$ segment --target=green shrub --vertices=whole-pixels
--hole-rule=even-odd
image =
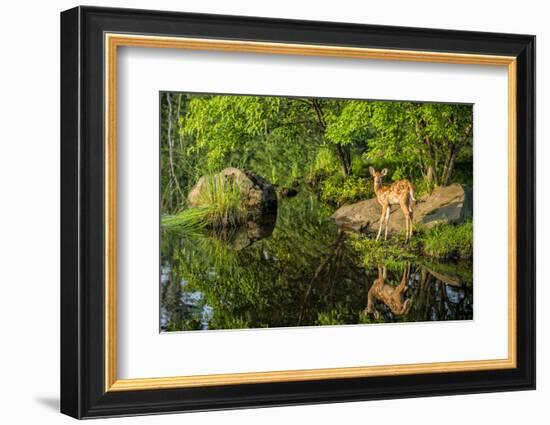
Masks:
[[[352,167],[351,167],[353,175],[358,176],[369,178],[371,177],[368,168],[372,165],[370,161],[365,161],[361,156],[357,155],[352,157],[352,163]]]
[[[386,266],[389,270],[399,270],[409,261],[414,261],[418,258],[416,254],[417,248],[417,244],[404,244],[404,238],[393,238],[386,241],[382,240],[377,240],[367,237],[356,236],[352,241],[352,245],[355,250],[363,255],[363,263],[366,268],[374,268],[382,264]]]
[[[318,151],[312,164],[309,169],[308,181],[314,185],[330,176],[340,172],[338,160],[332,149],[326,146],[322,146]]]
[[[419,197],[429,194],[434,190],[435,186],[434,182],[429,182],[423,178],[419,178],[419,179],[412,181],[413,186],[416,200],[420,198]]]
[[[315,158],[314,165],[314,169],[316,172],[320,172],[326,175],[334,174],[338,169],[338,160],[334,152],[330,147],[324,146],[319,149]]]
[[[426,255],[441,259],[470,259],[473,255],[473,223],[469,221],[457,226],[447,224],[437,226],[427,231],[424,237],[424,251]]]
[[[337,310],[333,309],[327,312],[319,312],[317,321],[319,325],[323,326],[330,325],[342,325],[347,323],[345,315]]]
[[[381,240],[377,241],[371,237],[363,236],[353,236],[351,242],[354,249],[363,255],[363,264],[369,269],[383,263],[389,269],[401,269],[406,262],[415,261],[422,257],[427,256],[442,260],[470,260],[473,255],[473,223],[469,221],[459,225],[443,224],[430,229],[418,224],[415,225],[413,237],[407,243],[403,232],[396,232],[387,240]]]
[[[374,196],[374,192],[369,180],[367,179],[351,175],[344,179],[339,173],[328,178],[321,183],[320,194],[321,200],[335,206],[340,206],[344,204],[371,198]]]

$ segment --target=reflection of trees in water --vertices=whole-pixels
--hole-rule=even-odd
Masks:
[[[471,289],[468,295],[463,287],[454,287],[459,295],[450,294],[441,281],[429,273],[423,278],[421,268],[412,265],[406,297],[411,300],[410,312],[398,318],[383,302],[377,301],[376,307],[380,313],[379,320],[363,313],[373,281],[377,275],[377,270],[367,270],[363,267],[362,255],[352,248],[345,233],[338,231],[328,218],[329,212],[312,197],[305,193],[280,204],[276,227],[269,237],[258,240],[239,250],[225,238],[218,238],[204,232],[182,235],[162,234],[162,264],[169,267],[169,278],[162,284],[161,303],[165,330],[183,330],[205,328],[204,306],[211,308],[213,312],[207,319],[209,329],[221,329],[275,327],[367,323],[374,321],[444,320],[456,318],[471,318]],[[193,303],[181,302],[185,297],[194,293],[201,294]],[[393,270],[387,281],[387,285],[393,285]]]
[[[179,280],[173,276],[174,274],[170,268],[165,266],[161,273],[161,330],[166,331],[173,330],[177,330],[181,323],[183,323],[186,317],[184,309],[184,305],[181,301],[182,286]]]
[[[161,272],[160,279],[161,283],[160,294],[160,325],[161,331],[196,330],[207,329],[209,316],[211,315],[211,309],[207,304],[203,302],[203,295],[198,291],[188,292],[186,282],[178,274],[173,265],[174,259],[168,255],[161,255]],[[183,244],[180,238],[162,238],[161,254],[176,252],[183,248]]]
[[[164,283],[161,289],[161,331],[194,330],[206,330],[212,313],[210,306],[203,302],[203,294],[198,291],[190,292],[185,291],[185,282],[172,275]]]

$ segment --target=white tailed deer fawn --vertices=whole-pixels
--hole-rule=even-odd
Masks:
[[[368,299],[367,306],[364,311],[364,314],[373,314],[377,320],[381,314],[374,308],[374,300],[376,299],[384,303],[391,311],[394,315],[399,316],[408,314],[412,306],[412,302],[411,298],[404,300],[404,294],[408,288],[408,282],[410,274],[410,264],[406,265],[400,284],[395,287],[385,282],[387,278],[387,271],[386,267],[378,267],[378,277],[373,283],[368,293]]]
[[[374,180],[374,190],[378,201],[382,207],[382,211],[380,220],[379,229],[376,240],[380,238],[383,224],[385,224],[385,239],[387,239],[388,227],[388,223],[391,209],[391,205],[399,204],[403,213],[405,219],[406,237],[407,242],[412,236],[412,227],[413,209],[415,201],[413,186],[407,179],[400,180],[388,186],[382,186],[382,179],[387,173],[386,167],[379,172],[372,167],[369,167],[369,171]]]

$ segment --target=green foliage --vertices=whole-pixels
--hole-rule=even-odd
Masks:
[[[424,252],[429,256],[441,259],[470,259],[473,255],[473,223],[470,221],[457,226],[449,225],[440,225],[435,227],[427,232],[424,238]]]
[[[347,323],[345,316],[342,311],[337,309],[333,309],[327,312],[319,312],[317,322],[319,325],[342,325]]]
[[[416,171],[408,176],[418,176],[436,184],[445,185],[451,182],[455,162],[459,156],[468,159],[471,166],[472,126],[472,110],[470,105],[398,102],[373,102],[371,124],[375,134],[369,141],[369,150],[366,156],[368,160],[396,163],[401,167],[405,167]]]
[[[326,146],[322,146],[318,151],[315,157],[312,168],[312,174],[311,178],[321,178],[325,177],[330,176],[338,172],[338,161],[334,152]]]
[[[368,167],[364,166],[366,165],[364,161],[359,157],[354,157],[352,160],[352,173],[353,175],[362,176],[368,176]]]
[[[282,184],[286,183],[285,178],[294,172],[294,178],[298,178],[296,171],[306,165],[307,153],[312,151],[319,140],[319,129],[309,107],[296,99],[273,97],[247,96],[192,96],[189,102],[188,112],[181,132],[182,136],[195,138],[194,146],[186,153],[205,157],[204,169],[210,172],[217,171],[224,167],[231,166],[247,169],[251,168],[260,174],[267,176]]]
[[[377,241],[371,238],[362,236],[354,236],[352,243],[352,247],[363,255],[363,263],[365,267],[372,268],[376,268],[379,264],[383,264],[391,270],[402,268],[407,261],[418,261],[418,251],[419,247],[415,244],[405,244],[404,241],[395,237],[387,241]]]
[[[366,140],[369,136],[371,132],[370,127],[370,123],[372,116],[372,107],[376,102],[369,102],[352,100],[344,103],[342,108],[339,114],[333,114],[329,119],[326,133],[329,140],[342,145],[348,145],[361,140]]]
[[[184,319],[178,322],[174,321],[170,321],[165,330],[169,332],[172,331],[179,331],[183,329],[188,330],[201,330],[201,321],[199,317],[193,317]]]
[[[419,262],[422,258],[429,257],[441,260],[470,260],[473,255],[473,223],[469,221],[459,225],[442,224],[430,229],[421,226],[416,223],[413,238],[406,243],[404,233],[395,233],[390,240],[377,240],[364,236],[353,236],[352,245],[357,251],[363,254],[363,262],[366,267],[374,267],[378,264],[383,264],[391,270],[403,267],[406,262]]]
[[[423,196],[429,194],[433,191],[435,187],[435,182],[424,179],[417,179],[413,181],[413,183],[414,191],[416,199],[418,199]]]
[[[320,193],[320,197],[323,201],[335,206],[340,206],[346,204],[373,197],[374,193],[373,186],[370,180],[352,175],[347,178],[343,178],[340,174],[335,174],[321,182]]]
[[[248,147],[260,136],[266,133],[268,125],[277,115],[280,105],[281,99],[274,97],[240,96],[195,96],[190,99],[185,125],[181,131],[183,135],[194,136],[196,145],[191,152],[205,150],[207,154],[208,167],[212,170],[223,168],[237,153],[239,157],[245,157],[248,152]]]

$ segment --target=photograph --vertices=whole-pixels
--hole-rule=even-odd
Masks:
[[[160,182],[160,332],[243,329],[472,320],[474,312],[473,287],[473,104],[419,102],[412,100],[383,100],[169,92],[159,92]]]

